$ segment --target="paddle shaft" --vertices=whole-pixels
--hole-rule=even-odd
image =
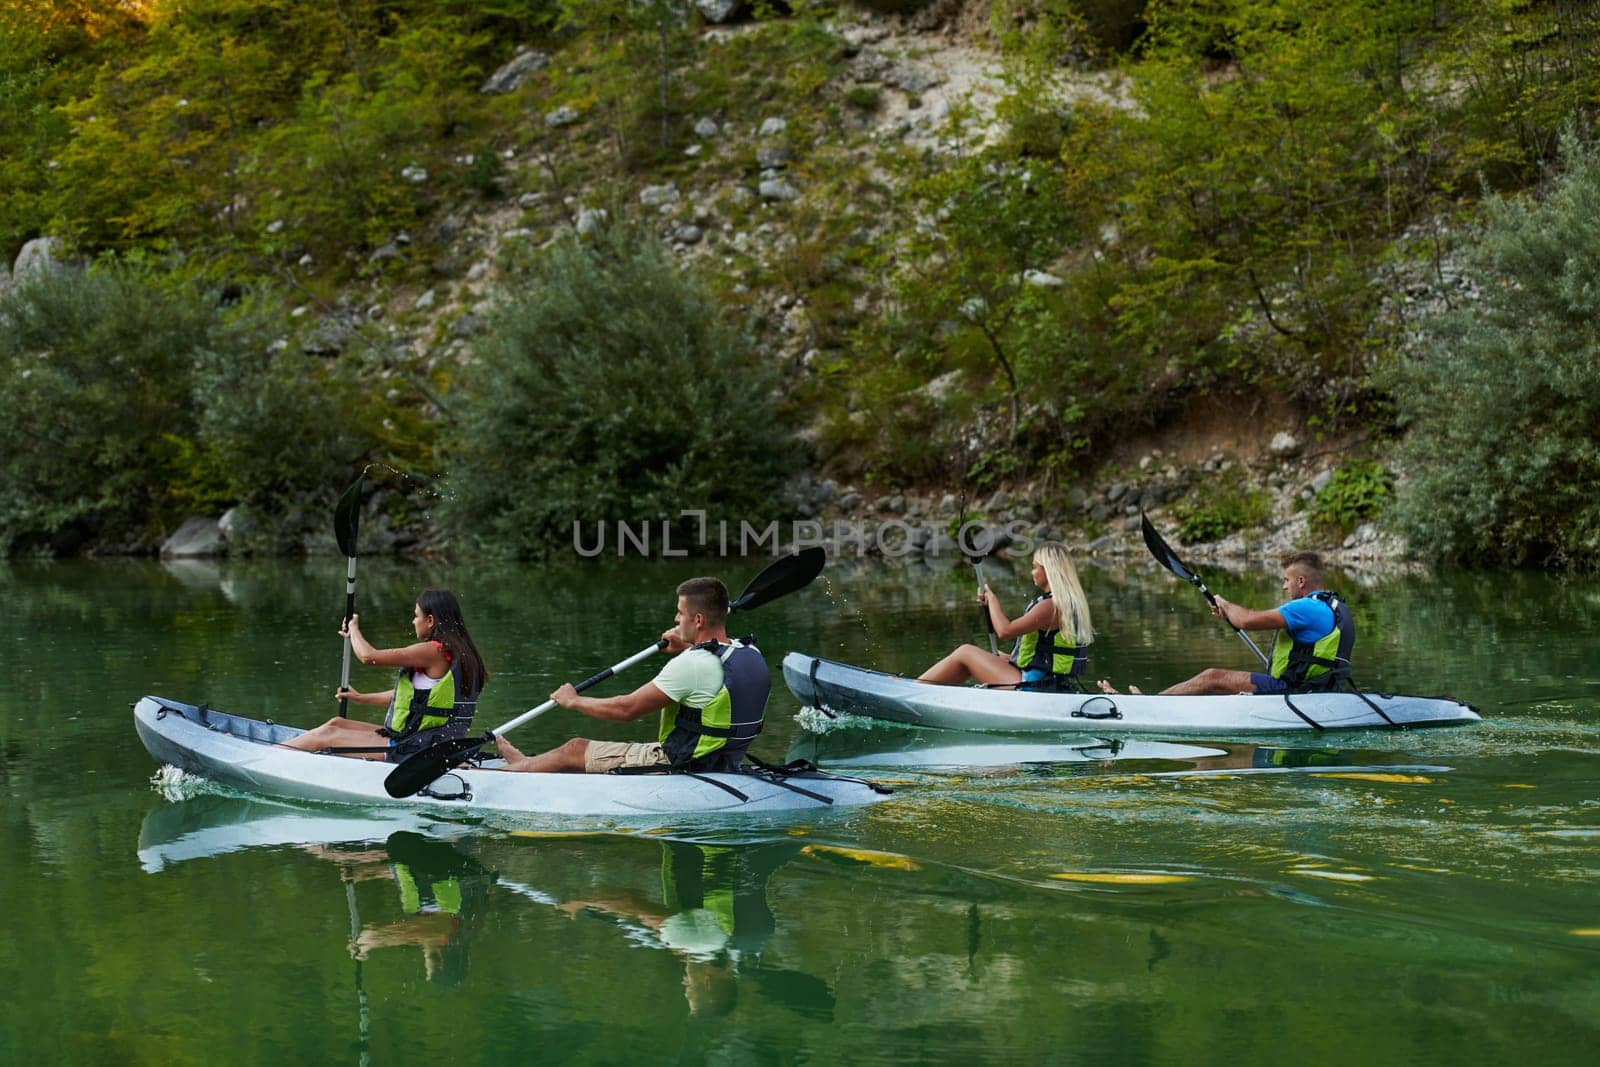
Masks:
[[[620,672],[648,658],[666,647],[667,643],[664,638],[630,657],[617,663],[574,685],[575,690],[581,693]],[[553,698],[522,714],[491,731],[486,740],[496,736],[501,736],[513,729],[547,712],[557,706]]]
[[[988,643],[991,654],[998,654],[998,646],[996,633],[988,605],[980,603],[980,614],[988,636]],[[965,517],[966,492],[964,487],[959,507],[958,524],[956,535],[959,549],[961,540],[964,536],[966,522]],[[985,583],[981,570],[981,558],[968,556],[968,561],[973,569],[977,585],[977,591],[981,596]]]
[[[983,602],[980,606],[980,611],[987,631],[990,654],[998,654],[998,645],[996,632],[988,604]],[[977,561],[972,561],[972,565],[976,579],[978,592],[982,594],[985,584],[980,565]]]
[[[1233,624],[1223,615],[1224,620],[1259,659],[1264,667],[1270,668],[1270,661],[1255,642],[1241,629]],[[1199,578],[1191,573],[1190,580],[1201,592],[1213,608],[1218,605],[1215,597]]]
[[[1143,538],[1149,551],[1163,566],[1176,576],[1194,585],[1202,594],[1214,610],[1217,605],[1216,598],[1197,575],[1181,560],[1155,529],[1148,516],[1141,512],[1141,525]],[[1247,634],[1224,616],[1224,620],[1259,659],[1264,667],[1270,668],[1270,662],[1267,657]]]
[[[347,595],[345,617],[345,624],[348,625],[355,612],[356,556],[350,556],[348,560],[347,575]],[[347,689],[349,684],[351,652],[351,639],[347,632],[344,640],[342,673],[340,690]],[[347,714],[348,698],[340,698],[338,716],[344,718]]]

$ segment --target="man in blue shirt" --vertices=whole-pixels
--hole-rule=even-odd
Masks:
[[[1275,638],[1271,673],[1209,668],[1187,680],[1162,691],[1162,695],[1189,695],[1287,692],[1306,675],[1306,664],[1292,654],[1297,648],[1331,661],[1337,647],[1335,597],[1325,590],[1322,560],[1315,552],[1297,552],[1282,561],[1283,589],[1289,600],[1272,610],[1252,610],[1217,596],[1211,612],[1240,631],[1283,631]],[[1107,692],[1115,692],[1103,681],[1100,688]],[[1325,673],[1325,668],[1311,667],[1312,673]]]

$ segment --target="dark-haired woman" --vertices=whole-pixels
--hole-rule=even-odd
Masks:
[[[412,625],[419,642],[402,648],[377,649],[360,633],[359,616],[353,616],[339,634],[349,637],[352,651],[363,664],[398,668],[395,687],[385,692],[363,693],[347,688],[336,690],[335,698],[389,708],[381,725],[337,717],[285,743],[284,747],[395,762],[440,740],[465,736],[469,730],[479,694],[488,676],[481,657],[464,622],[457,597],[448,590],[429,589],[418,596]]]

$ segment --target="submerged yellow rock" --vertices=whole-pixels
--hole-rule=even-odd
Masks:
[[[828,857],[838,857],[878,867],[905,870],[920,870],[920,865],[905,855],[870,850],[815,844],[810,844],[801,848],[801,854]]]
[[[1154,885],[1181,883],[1193,880],[1193,876],[1186,875],[1140,872],[1060,872],[1049,874],[1050,879],[1100,884]]]
[[[1381,782],[1400,783],[1431,784],[1435,781],[1429,776],[1371,772],[1314,772],[1312,777],[1346,779]]]

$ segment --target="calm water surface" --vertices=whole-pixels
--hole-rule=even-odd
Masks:
[[[578,1062],[1593,1063],[1600,1024],[1600,581],[1522,574],[1439,578],[1337,574],[1334,584],[1357,602],[1357,678],[1372,688],[1452,695],[1479,705],[1487,721],[1473,728],[1251,739],[982,738],[814,719],[779,685],[759,750],[769,758],[807,753],[896,783],[891,802],[800,822],[475,823],[250,797],[159,771],[135,738],[128,704],[151,692],[307,726],[331,713],[341,656],[342,560],[254,564],[57,563],[0,565],[11,687],[0,714],[4,909],[0,970],[11,1004],[0,1020],[0,1062],[250,1063]],[[365,631],[382,645],[404,642],[415,591],[431,584],[456,588],[494,675],[480,719],[492,726],[652,640],[671,620],[671,588],[697,565],[613,560],[590,566],[527,568],[363,563],[359,596]],[[791,648],[909,673],[977,631],[968,572],[842,564],[811,589],[745,617],[774,664]],[[1140,563],[1084,570],[1100,633],[1092,670],[1117,681],[1159,686],[1207,665],[1247,666],[1238,638],[1209,618],[1195,591]],[[517,731],[525,749],[586,736],[641,736],[557,711]],[[1265,569],[1207,575],[1217,592],[1248,603],[1272,603],[1276,575]],[[1013,611],[1027,595],[1021,570],[990,578]],[[928,749],[966,743],[956,768],[923,766]],[[724,575],[736,590],[764,561],[729,562]],[[358,688],[386,687],[382,672],[356,667]]]

